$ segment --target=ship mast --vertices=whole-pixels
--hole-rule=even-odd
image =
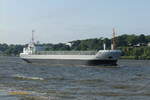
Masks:
[[[113,32],[112,43],[112,50],[115,50],[116,48],[116,39],[115,34],[116,36],[115,29],[116,28],[113,28]]]
[[[36,31],[32,30],[32,43],[34,44],[35,43],[34,40],[34,32]]]

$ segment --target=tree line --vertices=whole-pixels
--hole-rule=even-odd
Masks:
[[[148,43],[150,43],[150,35],[143,35],[145,34],[137,35],[133,34],[129,35],[128,34],[124,34],[117,37],[116,36],[116,41],[117,49],[119,49],[123,51],[124,57],[136,59],[149,59],[150,57],[150,46],[149,48]],[[103,45],[105,42],[106,46],[106,49],[110,49],[111,47],[111,43],[112,39],[110,38],[105,38],[102,37],[98,38],[91,38],[93,39],[78,40],[68,42],[72,45],[66,45],[65,43],[51,44],[52,43],[37,44],[44,47],[46,51],[50,51],[55,50],[55,51],[64,50],[69,50],[67,51],[74,50],[86,50],[90,51],[95,50],[99,50],[103,49]],[[1,55],[7,55],[16,56],[20,54],[18,53],[21,53],[24,47],[28,45],[16,45],[10,44],[12,45],[4,44],[0,44],[0,51]]]

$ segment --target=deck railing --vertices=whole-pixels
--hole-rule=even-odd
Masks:
[[[94,55],[99,51],[37,51],[33,54],[44,55]]]

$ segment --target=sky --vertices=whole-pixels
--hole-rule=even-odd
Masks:
[[[0,0],[0,43],[17,44],[23,44],[27,43],[31,40],[32,30],[35,30],[34,36],[36,41],[40,41],[42,43],[53,43],[68,42],[74,40],[91,38],[95,38],[106,37],[111,38],[112,34],[112,29],[115,28],[117,35],[128,34],[141,34],[150,35],[150,12],[149,14],[150,8],[150,0]]]

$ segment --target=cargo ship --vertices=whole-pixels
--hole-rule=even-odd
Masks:
[[[23,48],[23,52],[21,54],[20,52],[20,57],[25,61],[29,63],[41,64],[56,65],[88,65],[92,66],[99,65],[117,65],[117,61],[121,55],[121,51],[115,49],[115,31],[113,31],[113,36],[112,41],[111,50],[106,50],[106,46],[104,43],[103,48],[104,48],[103,50],[93,51],[46,51],[38,49],[40,48],[40,47],[34,43],[34,39],[32,34],[32,41],[27,47]]]

